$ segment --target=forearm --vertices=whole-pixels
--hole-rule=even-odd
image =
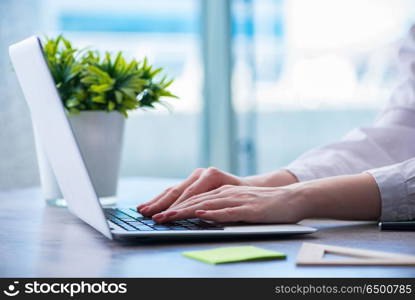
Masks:
[[[303,195],[299,199],[300,205],[304,210],[304,218],[310,218],[314,217],[321,218],[348,219],[363,220],[375,220],[379,219],[381,212],[381,202],[379,190],[376,181],[370,174],[364,173],[356,175],[338,176],[315,180],[298,184],[298,191]]]
[[[273,172],[259,175],[249,176],[244,178],[251,186],[266,187],[278,187],[293,184],[299,182],[295,175],[290,172],[286,170],[279,170]]]

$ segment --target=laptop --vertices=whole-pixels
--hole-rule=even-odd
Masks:
[[[305,234],[315,232],[317,229],[296,224],[219,224],[198,219],[188,219],[165,224],[157,224],[151,219],[144,217],[133,208],[103,208],[96,193],[67,116],[44,56],[41,41],[37,36],[33,36],[10,46],[9,52],[14,69],[30,111],[34,128],[39,134],[40,140],[70,211],[76,216],[110,239],[133,238],[158,238],[209,237],[255,235],[272,235]]]

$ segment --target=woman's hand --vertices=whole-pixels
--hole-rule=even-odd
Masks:
[[[266,187],[236,186],[226,185],[212,191],[190,197],[163,212],[153,215],[154,220],[162,223],[187,218],[197,217],[202,219],[220,222],[235,222],[239,221],[261,223],[295,223],[307,217],[364,220],[375,220],[379,218],[381,209],[380,193],[376,181],[369,173],[331,177],[301,183],[297,183],[282,187]]]
[[[306,217],[309,210],[306,204],[304,191],[299,184],[286,187],[286,188],[238,186],[225,185],[215,190],[190,197],[173,206],[165,211],[152,216],[154,220],[160,223],[195,217],[202,219],[220,222],[236,222],[240,221],[254,223],[295,223]]]
[[[197,169],[184,181],[178,185],[167,189],[162,193],[152,200],[137,207],[137,210],[142,214],[146,216],[151,216],[169,208],[174,208],[190,197],[214,190],[224,185],[243,186],[249,186],[250,182],[249,181],[222,171],[216,168],[208,168],[206,169]]]

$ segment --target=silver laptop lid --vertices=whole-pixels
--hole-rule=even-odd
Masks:
[[[38,37],[33,36],[18,43],[11,45],[9,49],[9,54],[31,114],[33,124],[40,137],[41,142],[58,182],[59,186],[71,212],[109,238],[112,238],[107,222],[78,146],[54,82],[44,57],[41,43]]]

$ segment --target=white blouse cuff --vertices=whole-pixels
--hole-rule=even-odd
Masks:
[[[365,171],[373,176],[379,188],[382,203],[381,204],[381,221],[403,221],[415,219],[415,195],[413,185],[413,178],[410,176],[404,176],[410,174],[405,174],[405,162],[384,167],[373,169]]]

